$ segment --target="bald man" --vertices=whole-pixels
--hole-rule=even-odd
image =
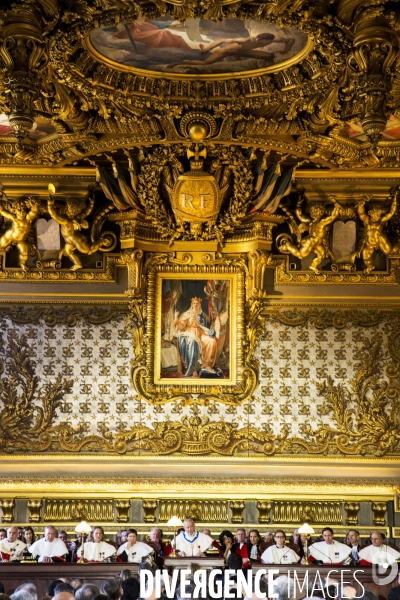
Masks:
[[[12,526],[7,529],[7,538],[0,541],[0,553],[2,562],[17,562],[22,560],[24,551],[27,549],[27,545],[18,539],[18,534],[19,532],[17,527]]]
[[[75,596],[71,593],[67,592],[60,592],[53,597],[53,600],[75,600]]]
[[[387,565],[394,564],[400,556],[400,553],[395,549],[390,547],[384,543],[385,535],[378,531],[373,531],[370,536],[371,545],[365,547],[359,551],[360,566],[368,566],[374,564],[380,565],[387,564]]]

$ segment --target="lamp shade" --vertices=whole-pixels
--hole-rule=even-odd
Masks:
[[[91,526],[85,521],[83,521],[77,525],[75,529],[75,532],[78,533],[82,533],[87,534],[91,532]]]
[[[167,526],[172,527],[178,527],[183,526],[183,522],[177,516],[173,516],[167,523]]]
[[[315,533],[314,529],[307,523],[305,523],[299,528],[298,529],[298,533],[301,534],[313,534]]]

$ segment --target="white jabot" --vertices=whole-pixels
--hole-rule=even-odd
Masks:
[[[10,555],[9,561],[21,560],[22,554],[27,547],[26,544],[19,540],[17,540],[14,542],[10,542],[6,539],[0,540],[0,552]]]
[[[317,560],[322,561],[326,564],[338,564],[343,562],[351,553],[351,548],[344,544],[333,540],[332,544],[328,544],[324,541],[315,543],[309,546],[309,554]]]
[[[43,538],[38,540],[31,545],[29,549],[30,553],[35,557],[39,556],[39,562],[41,557],[62,557],[68,554],[68,550],[63,541],[57,538],[50,542]]]
[[[125,551],[128,558],[128,562],[138,563],[142,562],[142,558],[152,553],[154,553],[154,549],[149,546],[143,542],[137,541],[134,545],[128,548],[129,541],[118,548],[117,555],[121,554]]]
[[[381,547],[376,547],[371,545],[359,551],[358,555],[360,560],[365,560],[373,564],[385,564],[383,563],[391,564],[395,563],[400,556],[400,553],[396,550],[386,545],[382,545]]]
[[[176,538],[176,550],[186,553],[184,554],[189,557],[198,555],[199,552],[203,553],[212,545],[213,539],[209,536],[201,532],[197,532],[192,536],[190,536],[184,532],[181,532]]]
[[[300,558],[295,551],[290,548],[286,546],[279,548],[275,545],[268,547],[261,556],[261,562],[269,564],[294,564],[299,562]]]
[[[115,547],[105,541],[97,542],[86,542],[84,545],[84,558],[89,561],[96,562],[101,562],[106,559],[110,557],[116,553]],[[80,557],[81,553],[82,546],[80,546],[77,552],[77,556]]]

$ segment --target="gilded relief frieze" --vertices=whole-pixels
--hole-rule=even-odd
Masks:
[[[161,522],[167,522],[172,516],[176,515],[183,520],[188,517],[195,519],[196,521],[209,522],[228,522],[228,509],[226,501],[222,501],[212,500],[208,501],[204,500],[187,500],[185,501],[159,500],[159,513],[158,520]]]
[[[300,522],[332,524],[342,524],[343,521],[340,502],[291,502],[275,501],[273,508],[273,521],[276,523],[295,523]]]
[[[45,503],[44,521],[49,521],[53,522],[62,521],[79,521],[83,520],[91,522],[109,521],[113,521],[115,510],[113,501],[103,499],[89,500],[59,500],[47,499]]]

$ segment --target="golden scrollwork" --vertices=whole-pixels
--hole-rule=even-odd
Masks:
[[[143,500],[142,505],[144,513],[144,522],[147,523],[154,523],[156,520],[156,511],[158,507],[158,501],[151,499],[146,499],[148,500]]]
[[[386,523],[386,519],[387,503],[385,502],[372,502],[371,505],[372,510],[373,514],[373,524],[377,526],[384,526]]]
[[[29,510],[29,522],[39,522],[41,519],[41,510],[43,506],[43,502],[42,499],[29,499],[27,505],[27,506]]]
[[[83,499],[70,500],[46,499],[45,505],[44,521],[78,521],[85,520],[94,522],[105,521],[114,521],[114,502],[106,499],[87,500]]]
[[[270,523],[271,519],[270,514],[273,503],[270,501],[262,501],[258,500],[256,505],[259,513],[258,520],[259,523]]]
[[[360,508],[360,503],[358,502],[345,502],[344,504],[344,508],[346,512],[346,525],[358,526],[358,515]]]
[[[3,499],[1,500],[0,501],[0,507],[2,510],[1,522],[10,523],[14,521],[14,517],[15,501],[14,499]]]
[[[244,501],[240,500],[234,500],[230,501],[229,505],[231,512],[231,522],[234,523],[243,523],[244,519],[243,515],[243,511],[245,507],[245,505]]]
[[[343,520],[341,510],[342,503],[338,502],[319,502],[275,501],[273,508],[273,521],[276,523],[294,523],[305,522],[327,524],[342,524]]]
[[[162,522],[168,521],[172,516],[176,515],[181,519],[192,518],[196,521],[207,522],[228,522],[228,514],[227,501],[223,500],[165,500],[161,499],[159,502],[159,521]]]

